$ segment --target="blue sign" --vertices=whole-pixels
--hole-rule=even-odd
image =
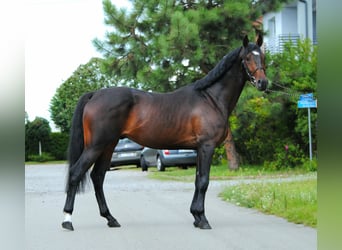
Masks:
[[[317,108],[317,100],[313,99],[313,93],[306,93],[308,94],[304,94],[300,95],[298,103],[298,108]]]
[[[307,93],[309,94],[304,94],[300,95],[299,100],[309,100],[307,99],[311,100],[309,99],[313,100],[313,93]]]
[[[317,100],[311,99],[300,99],[298,102],[298,108],[317,108]]]

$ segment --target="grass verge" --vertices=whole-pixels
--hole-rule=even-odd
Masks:
[[[311,180],[276,183],[262,183],[242,184],[225,188],[220,194],[220,197],[224,200],[240,206],[257,209],[267,214],[271,214],[285,218],[289,221],[294,223],[308,225],[306,226],[316,227],[317,223],[317,181],[316,180]]]
[[[305,174],[309,172],[302,168],[292,168],[280,170],[269,170],[259,166],[242,166],[237,170],[233,171],[228,169],[226,164],[216,166],[212,166],[210,173],[210,180],[220,180],[243,179],[249,179],[272,178],[287,177],[294,176],[300,174]],[[164,172],[160,172],[156,170],[157,169],[153,167],[149,169],[149,177],[153,179],[164,180],[173,180],[178,181],[193,182],[195,179],[195,168],[193,167],[187,169],[183,169],[175,167],[171,167],[167,168]]]
[[[63,160],[57,160],[55,161],[40,162],[32,161],[27,161],[26,160],[25,165],[40,165],[45,164],[43,165],[62,164],[67,164],[67,161]]]

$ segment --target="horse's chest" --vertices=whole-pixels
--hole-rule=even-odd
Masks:
[[[215,114],[211,114],[207,112],[208,113],[202,113],[198,115],[193,116],[191,121],[191,125],[192,131],[200,141],[204,140],[221,141],[224,136],[226,135],[227,131],[227,121],[220,116],[219,116]]]

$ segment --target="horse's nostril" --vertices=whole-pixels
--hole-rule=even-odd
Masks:
[[[257,82],[257,88],[260,90],[265,90],[267,86],[268,82],[267,79],[258,79]]]

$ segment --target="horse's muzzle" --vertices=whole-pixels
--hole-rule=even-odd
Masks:
[[[266,90],[268,84],[268,80],[266,79],[258,79],[256,83],[256,86],[258,90],[262,91]]]

